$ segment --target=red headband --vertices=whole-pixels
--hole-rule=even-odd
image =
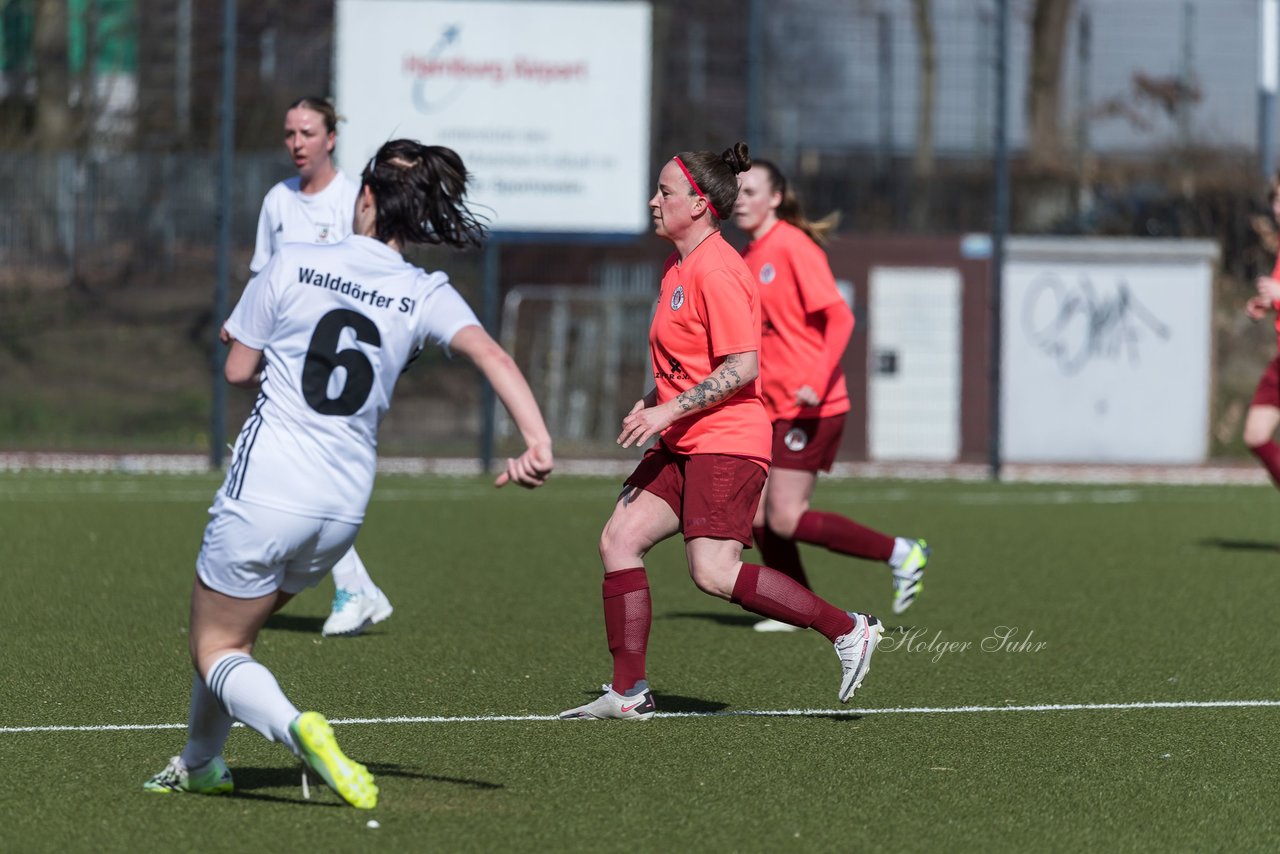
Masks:
[[[717,219],[721,218],[713,203],[710,200],[702,191],[686,167],[681,160],[679,156],[674,156],[673,160],[679,167],[689,182],[696,195],[706,201],[709,209]]]

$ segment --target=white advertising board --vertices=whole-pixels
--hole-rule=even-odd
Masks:
[[[649,160],[651,49],[651,8],[646,2],[504,2],[489,0],[337,0],[334,93],[338,110],[347,120],[339,127],[337,159],[344,170],[356,178],[378,146],[389,139],[407,137],[456,149],[475,178],[469,198],[500,232],[634,233],[646,230],[653,175]]]
[[[1216,244],[1206,241],[1052,238],[1014,238],[1009,241],[1004,276],[1001,428],[1004,459],[1010,462],[1071,462],[1189,464],[1202,462],[1207,454],[1211,360],[1211,293]]]

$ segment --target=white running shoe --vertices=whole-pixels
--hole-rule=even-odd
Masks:
[[[653,717],[656,707],[653,697],[647,686],[638,693],[630,696],[621,695],[614,691],[610,685],[604,685],[605,693],[599,698],[587,704],[561,712],[559,716],[560,720],[596,720],[611,719],[634,720],[647,720]]]
[[[881,638],[884,625],[874,616],[848,612],[854,621],[854,628],[848,633],[837,638],[833,645],[841,662],[843,671],[839,694],[839,700],[843,703],[847,702],[861,684],[868,670],[871,657]]]
[[[892,574],[894,591],[893,610],[894,614],[901,614],[911,606],[918,595],[922,592],[924,570],[931,554],[931,550],[924,539],[914,541],[910,551],[900,566],[894,569]]]
[[[330,615],[326,620],[322,629],[322,636],[354,636],[359,634],[365,629],[388,618],[393,613],[393,607],[383,592],[379,588],[371,595],[337,588]]]
[[[795,632],[802,631],[801,628],[773,619],[765,619],[758,622],[753,625],[753,630],[757,632],[763,632],[770,633]]]

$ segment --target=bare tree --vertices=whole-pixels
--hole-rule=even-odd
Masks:
[[[936,41],[933,22],[933,0],[912,0],[914,25],[916,30],[919,48],[920,81],[917,113],[915,154],[913,164],[910,219],[914,227],[921,228],[928,219],[928,188],[934,175],[935,159],[934,119],[937,80],[937,64]]]
[[[1032,166],[1040,169],[1057,167],[1062,161],[1063,155],[1060,123],[1062,103],[1062,79],[1068,29],[1075,0],[1035,0],[1031,30],[1031,44],[1026,107],[1029,135],[1029,159]]]
[[[37,0],[33,30],[36,95],[35,136],[38,146],[53,149],[64,148],[70,144],[74,129],[73,115],[70,104],[70,85],[68,21],[68,0]]]

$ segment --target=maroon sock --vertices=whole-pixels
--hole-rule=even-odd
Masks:
[[[767,527],[752,527],[756,546],[760,551],[763,564],[786,575],[805,587],[812,589],[801,561],[798,548],[794,540],[782,537]]]
[[[645,660],[651,621],[651,602],[649,588],[644,566],[604,574],[602,589],[607,637],[614,664],[612,688],[621,695],[632,689],[638,681],[645,679]]]
[[[1260,460],[1268,472],[1274,484],[1280,487],[1280,446],[1274,441],[1268,441],[1260,445],[1252,446],[1248,449]]]
[[[790,578],[770,568],[747,563],[743,563],[734,587],[731,601],[751,612],[792,625],[804,628],[814,628],[833,642],[838,637],[853,630],[853,619],[844,611],[830,604]]]
[[[796,541],[823,546],[831,551],[859,558],[887,562],[893,554],[895,538],[858,524],[852,520],[836,514],[809,510],[801,516],[793,536]]]

